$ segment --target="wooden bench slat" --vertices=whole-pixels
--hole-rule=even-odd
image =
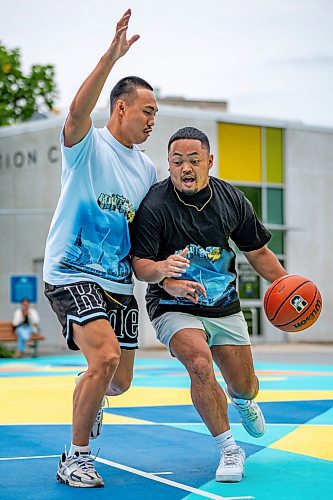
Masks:
[[[3,342],[17,342],[17,337],[14,330],[13,326],[11,322],[4,321],[0,321],[0,343]],[[32,344],[34,355],[35,357],[37,354],[37,349],[38,341],[44,340],[46,338],[38,333],[34,333],[27,342]]]

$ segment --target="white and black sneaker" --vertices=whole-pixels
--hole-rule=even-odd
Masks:
[[[248,400],[241,404],[237,403],[227,392],[229,399],[230,397],[231,402],[239,414],[241,419],[242,424],[246,431],[252,436],[258,438],[262,436],[265,433],[266,429],[265,419],[261,410],[257,403],[253,400]]]
[[[109,407],[109,405],[107,397],[104,397],[98,410],[95,421],[92,427],[90,434],[90,439],[94,439],[98,438],[101,433],[103,420],[104,409],[105,405]]]
[[[245,454],[243,449],[236,445],[237,446],[230,446],[225,450],[221,452],[220,462],[218,467],[216,471],[216,481],[221,482],[239,482],[242,480],[244,473],[244,468]]]
[[[104,483],[102,478],[95,469],[94,464],[94,458],[92,457],[90,452],[80,452],[76,451],[73,456],[68,456],[65,451],[61,456],[58,467],[57,475],[56,477],[58,481],[73,487],[88,488],[104,487]]]
[[[91,430],[90,435],[90,439],[94,439],[98,438],[101,433],[103,420],[104,407],[106,406],[109,407],[109,403],[107,397],[105,396],[102,401],[97,413],[96,418]],[[83,371],[79,373],[78,374],[76,378],[75,381],[76,385],[79,382],[80,378],[85,372],[86,371]]]

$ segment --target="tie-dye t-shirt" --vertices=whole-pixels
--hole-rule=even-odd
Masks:
[[[98,283],[106,290],[120,294],[131,295],[133,291],[132,271],[128,255],[130,248],[129,224],[133,219],[139,205],[151,186],[156,182],[156,169],[148,157],[135,144],[132,149],[125,147],[114,138],[106,127],[99,129],[92,126],[87,135],[77,144],[69,148],[64,146],[63,133],[61,133],[62,161],[61,195],[52,221],[46,244],[43,278],[45,282],[54,285],[61,285],[84,281],[92,281]]]
[[[181,297],[172,297],[156,284],[149,284],[146,297],[148,314],[151,320],[168,311],[178,311],[208,317],[218,317],[233,314],[241,310],[236,284],[235,253],[229,244],[230,238],[241,251],[252,251],[263,247],[269,240],[271,235],[258,219],[250,202],[244,197],[243,193],[226,182],[210,176],[210,184],[212,191],[212,198],[200,213],[194,208],[181,203],[175,193],[170,178],[158,183],[152,187],[139,209],[131,227],[132,239],[132,254],[139,257],[159,261],[188,247],[187,257],[190,261],[190,266],[180,279],[192,280],[202,283],[206,289],[207,297],[200,296],[199,303],[195,305],[188,299]],[[210,197],[210,188],[208,187],[191,196],[178,193],[184,203],[196,205],[200,209]]]

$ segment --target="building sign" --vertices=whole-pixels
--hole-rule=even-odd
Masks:
[[[32,304],[37,302],[37,275],[10,275],[10,299],[11,303],[20,303],[24,299],[28,299]]]
[[[0,150],[0,171],[11,168],[18,168],[27,167],[35,165],[39,162],[47,162],[51,164],[59,162],[60,156],[60,149],[58,145],[49,145],[46,151],[40,151],[36,149],[18,149],[11,152]]]
[[[260,281],[259,276],[250,265],[246,262],[239,262],[238,265],[238,287],[239,295],[241,299],[260,299]]]

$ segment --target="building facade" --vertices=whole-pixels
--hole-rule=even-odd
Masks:
[[[256,275],[241,253],[237,252],[238,287],[244,312],[249,325],[253,342],[273,342],[290,341],[325,342],[332,341],[333,265],[331,254],[333,235],[330,224],[333,219],[333,130],[304,126],[298,123],[234,116],[218,111],[201,110],[197,108],[173,106],[161,104],[152,137],[143,146],[158,168],[159,180],[168,176],[166,147],[169,138],[177,129],[186,126],[194,126],[204,131],[209,137],[214,158],[213,175],[224,179],[241,189],[252,203],[259,217],[273,234],[269,245],[290,273],[304,275],[316,283],[323,295],[323,311],[316,324],[304,332],[293,334],[281,332],[269,324],[262,311],[262,299],[268,284]],[[45,241],[60,191],[61,159],[59,137],[64,118],[48,119],[0,129],[0,320],[10,320],[15,306],[10,301],[10,276],[37,274],[39,287],[37,307],[40,313],[43,332],[46,338],[45,344],[51,347],[59,347],[64,345],[56,318],[43,296],[42,270]],[[144,309],[145,284],[137,283],[136,295],[141,306],[140,325],[141,346],[146,347],[158,346]],[[106,111],[94,114],[94,125],[103,127],[107,120]]]

